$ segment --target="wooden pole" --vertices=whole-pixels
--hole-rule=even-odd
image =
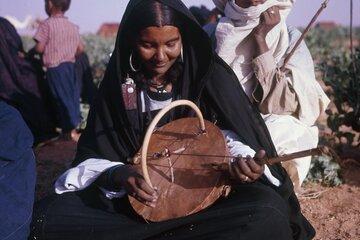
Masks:
[[[327,7],[329,0],[324,0],[324,1],[321,6],[303,32],[301,36],[298,40],[293,48],[290,52],[285,59],[283,64],[281,68],[280,69],[281,71],[285,71],[286,67],[287,64],[305,37],[308,32],[323,10]]]

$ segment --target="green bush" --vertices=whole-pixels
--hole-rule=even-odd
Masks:
[[[352,128],[356,132],[360,132],[360,49],[357,49],[353,58],[350,54],[345,52],[340,55],[332,55],[332,57],[329,61],[322,63],[322,68],[324,75],[324,80],[327,85],[331,86],[332,90],[332,95],[333,101],[336,107],[336,111],[328,111],[329,116],[328,121],[328,127],[335,133],[337,138],[345,137],[350,145],[352,144],[354,139],[354,134],[347,132],[340,132],[340,127],[344,125]]]
[[[106,67],[114,48],[115,44],[115,38],[105,38],[92,34],[82,36],[85,46],[85,51],[88,55],[91,67],[92,67],[94,79],[95,84],[98,85],[101,81],[103,77]]]
[[[332,87],[328,93],[337,109],[328,110],[327,126],[331,131],[331,136],[325,135],[320,139],[321,144],[327,145],[336,149],[345,141],[350,145],[354,143],[354,132],[355,131],[359,132],[360,79],[359,70],[360,51],[358,49],[353,61],[350,55],[349,44],[349,28],[339,27],[329,31],[318,28],[313,28],[306,37],[306,42],[314,59],[316,64],[317,76],[323,80],[327,86]],[[342,183],[340,176],[340,167],[338,162],[330,157],[313,157],[309,174],[306,181],[320,182],[327,185],[334,186],[338,185]],[[354,29],[354,39],[360,39],[360,28]],[[350,127],[351,126],[354,131],[341,131],[343,125]]]
[[[305,40],[308,47],[316,63],[320,64],[325,61],[331,59],[334,54],[338,55],[349,50],[347,44],[349,41],[349,28],[340,26],[331,30],[327,30],[317,27],[310,30],[306,36]],[[360,39],[360,28],[354,28],[354,39]]]
[[[342,184],[342,180],[340,177],[340,171],[341,169],[339,164],[330,157],[326,156],[317,156],[312,158],[310,169],[309,173],[305,181],[308,182],[317,182],[327,186],[337,186]]]

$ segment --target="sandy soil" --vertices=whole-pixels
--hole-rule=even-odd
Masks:
[[[342,175],[346,183],[338,187],[328,188],[330,187],[324,187],[318,184],[312,184],[305,186],[305,190],[309,192],[322,193],[319,197],[313,199],[309,198],[300,198],[300,201],[303,213],[309,220],[317,231],[316,240],[327,240],[360,239],[360,167],[356,164],[349,164],[347,167],[342,169]]]
[[[317,231],[316,239],[321,240],[360,239],[360,166],[359,162],[344,161],[342,172],[345,182],[342,186],[330,188],[322,186],[319,184],[309,184],[303,188],[307,194],[300,198],[301,206],[304,214],[311,222]],[[69,167],[75,154],[76,144],[72,142],[58,141],[36,150],[37,161],[38,179],[36,190],[37,200],[52,191],[52,185],[54,181],[63,171]]]

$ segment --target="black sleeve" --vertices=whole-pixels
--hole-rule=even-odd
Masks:
[[[84,161],[90,158],[95,158],[106,159],[110,161],[116,161],[126,163],[127,155],[128,152],[118,135],[117,127],[113,123],[109,109],[106,103],[102,97],[97,98],[90,110],[86,128],[82,134],[79,141],[77,149],[76,157],[71,166],[75,166]]]

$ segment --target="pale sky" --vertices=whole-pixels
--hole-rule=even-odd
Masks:
[[[70,20],[79,25],[81,33],[96,32],[101,24],[105,22],[119,22],[125,9],[128,0],[72,0],[72,4],[70,9],[66,14]],[[28,15],[29,15],[35,18],[46,18],[46,15],[44,11],[44,0],[0,0],[0,16],[12,16],[23,22]],[[310,20],[321,4],[323,0],[297,0],[296,4],[288,20],[288,23],[295,26],[305,26]],[[350,0],[330,0],[329,6],[323,13],[319,19],[319,21],[333,21],[339,24],[345,25],[349,25],[349,12]],[[196,5],[197,6],[204,5],[210,9],[214,7],[214,6],[211,0],[182,0],[188,6]],[[356,26],[360,26],[360,0],[353,0],[355,8],[354,13],[354,22]]]

